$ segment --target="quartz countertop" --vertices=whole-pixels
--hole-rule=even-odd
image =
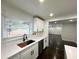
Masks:
[[[76,47],[72,47],[72,46],[65,45],[66,58],[69,59],[77,59],[77,48]]]
[[[23,50],[28,48],[29,47],[30,47],[34,44],[38,42],[48,36],[43,35],[41,36],[33,36],[27,39],[31,40],[29,39],[34,40],[36,41],[32,43],[22,48],[21,49],[18,45],[17,47],[17,44],[22,42],[22,39],[11,41],[4,44],[1,44],[1,59],[6,59],[18,53]]]

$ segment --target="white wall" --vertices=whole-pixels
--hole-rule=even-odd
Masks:
[[[62,34],[62,24],[53,24],[51,25],[50,23],[49,29],[49,33],[52,34]]]
[[[66,41],[72,41],[72,42],[76,42],[77,43],[77,27],[76,27],[76,22],[62,23],[62,24],[52,24],[52,26],[50,25],[50,27],[49,27],[49,32],[50,34],[59,34],[62,35],[62,39]],[[53,27],[52,27],[53,26]]]
[[[4,29],[5,29],[5,25],[4,25],[7,19],[10,20],[17,20],[15,21],[19,20],[17,21],[22,20],[23,20],[27,22],[33,22],[33,16],[25,12],[24,11],[17,8],[11,5],[7,2],[5,1],[7,0],[2,0],[1,3],[1,18],[2,16],[1,23],[2,21],[1,25],[2,23],[2,29],[1,27],[3,34],[2,32],[2,37],[3,35],[6,36],[7,35]]]
[[[2,0],[1,5],[1,10],[2,8],[1,12],[3,16],[4,14],[4,16],[12,19],[16,19],[19,20],[17,19],[28,20],[29,21],[30,19],[31,21],[33,16],[25,12],[24,11],[17,8],[9,4],[6,0]]]
[[[77,30],[76,23],[66,23],[68,24],[63,24],[62,35],[62,39],[68,41],[72,41],[77,43],[77,32],[76,28]]]

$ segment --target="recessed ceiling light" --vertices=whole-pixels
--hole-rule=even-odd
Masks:
[[[53,15],[53,13],[50,13],[50,17],[54,16]]]
[[[68,20],[72,22],[74,20]]]
[[[43,3],[45,1],[43,0],[39,0],[39,2]]]

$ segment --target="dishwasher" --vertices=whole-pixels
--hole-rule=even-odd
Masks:
[[[39,50],[38,55],[40,55],[42,53],[43,49],[43,40],[41,40],[41,42],[40,40],[38,44],[39,48],[38,46],[38,52]]]

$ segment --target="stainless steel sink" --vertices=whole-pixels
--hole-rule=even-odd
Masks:
[[[22,48],[36,41],[32,40],[28,40],[28,41],[17,44],[18,46]]]
[[[27,45],[36,41],[33,40],[29,40],[25,42]]]

